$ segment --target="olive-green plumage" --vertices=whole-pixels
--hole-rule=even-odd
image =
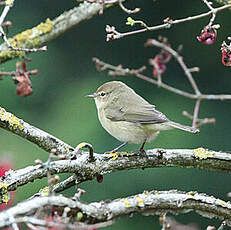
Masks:
[[[93,97],[95,101],[98,112],[98,116],[101,123],[104,128],[113,136],[121,142],[138,144],[142,144],[141,151],[145,143],[150,141],[154,139],[160,131],[165,130],[176,128],[187,131],[193,133],[199,132],[199,130],[192,127],[182,125],[175,122],[169,120],[164,114],[157,110],[156,110],[154,105],[152,105],[140,96],[132,89],[125,84],[119,81],[112,81],[104,84],[98,88],[96,92],[92,95],[88,95],[88,97]]]

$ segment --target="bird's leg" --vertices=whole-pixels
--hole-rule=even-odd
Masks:
[[[116,148],[111,151],[104,152],[106,153],[104,154],[109,154],[113,156],[113,160],[116,160],[119,156],[122,157],[123,157],[123,154],[121,153],[116,152],[121,148],[125,146],[128,142],[126,142],[120,145]]]
[[[139,153],[140,151],[141,155],[145,155],[146,153],[144,149],[144,146],[146,142],[146,140],[145,140],[140,148]]]
[[[123,143],[111,151],[109,152],[115,153],[116,152],[123,147],[129,143],[127,142],[125,142]]]

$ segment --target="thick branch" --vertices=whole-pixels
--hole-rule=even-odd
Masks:
[[[227,153],[208,151],[202,148],[194,150],[165,150],[155,149],[147,151],[147,157],[141,157],[136,154],[125,154],[125,157],[116,159],[116,157],[110,160],[111,154],[94,154],[93,157],[94,161],[90,162],[89,154],[85,152],[84,154],[79,154],[76,160],[62,160],[49,163],[49,170],[52,174],[69,172],[77,174],[78,183],[95,178],[97,175],[109,173],[113,171],[123,170],[139,168],[152,168],[164,166],[189,166],[202,169],[226,171],[231,171],[231,156]],[[49,152],[54,152],[58,154],[68,154],[74,150],[72,147],[55,137],[27,123],[1,108],[0,109],[0,127],[12,132],[36,144],[41,148]],[[30,166],[24,169],[9,172],[4,181],[8,186],[8,190],[14,190],[18,187],[39,178],[46,177],[48,168],[40,165]],[[75,176],[73,178],[62,185],[61,188],[56,188],[59,191],[66,187],[74,185]]]
[[[48,152],[51,152],[51,150],[55,150],[57,154],[67,154],[74,150],[73,149],[70,145],[69,145],[55,137],[31,125],[18,118],[12,114],[8,112],[3,108],[0,107],[0,128],[4,129],[20,136],[39,146],[41,148]]]
[[[48,42],[56,38],[66,32],[73,27],[89,19],[98,14],[101,9],[101,4],[84,2],[79,5],[79,6],[72,9],[62,14],[53,20],[48,19],[43,23],[41,23],[37,26],[31,29],[24,31],[10,39],[8,39],[11,44],[15,47],[24,48],[29,48],[27,49],[35,48],[39,47]],[[3,43],[0,47],[0,63],[22,56],[24,54],[23,52],[15,51],[9,49],[6,43]]]
[[[30,166],[23,169],[13,171],[13,170],[8,171],[3,181],[8,187],[8,191],[17,189],[18,187],[33,181],[36,179],[46,177],[48,169],[51,174],[64,173],[74,173],[78,176],[71,179],[66,184],[61,186],[72,186],[76,180],[78,184],[84,181],[91,180],[99,175],[108,174],[112,172],[123,170],[163,167],[173,167],[177,166],[184,167],[191,167],[209,170],[226,171],[231,173],[231,154],[213,151],[209,151],[203,148],[199,148],[193,150],[177,149],[173,150],[159,149],[147,150],[146,153],[147,157],[142,157],[136,153],[124,153],[123,157],[114,156],[113,159],[110,154],[94,154],[95,162],[89,162],[89,154],[85,152],[80,153],[76,160],[61,160],[50,162],[49,169],[40,165]],[[63,190],[63,188],[59,188],[58,191]]]
[[[47,207],[55,206],[62,213],[65,207],[69,207],[71,210],[71,215],[76,216],[76,213],[80,211],[83,213],[84,220],[93,223],[97,223],[115,219],[119,217],[128,215],[134,213],[142,213],[152,215],[170,212],[174,214],[189,212],[193,210],[199,214],[208,218],[217,218],[226,220],[228,226],[231,226],[231,203],[209,196],[195,192],[189,192],[189,193],[173,190],[168,191],[150,191],[152,192],[145,191],[144,193],[129,197],[116,199],[117,200],[96,202],[88,204],[83,203],[78,200],[69,199],[61,195],[57,196],[43,197],[36,197],[30,200],[24,201],[9,209],[0,213],[0,227],[5,227],[10,226],[12,217],[17,223],[17,217],[31,215],[36,212],[36,210]]]

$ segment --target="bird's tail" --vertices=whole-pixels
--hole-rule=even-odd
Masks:
[[[179,129],[193,133],[198,133],[199,131],[199,129],[192,127],[183,125],[172,121],[168,122],[168,125],[172,127],[172,128],[176,128]]]

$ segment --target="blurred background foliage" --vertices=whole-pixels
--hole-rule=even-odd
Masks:
[[[98,57],[105,61],[116,65],[121,64],[125,67],[137,68],[143,65],[149,66],[145,74],[151,75],[152,69],[148,64],[148,59],[154,56],[160,51],[156,48],[144,48],[145,41],[149,38],[156,38],[160,35],[168,37],[173,49],[183,44],[182,54],[186,63],[190,67],[198,66],[201,71],[193,75],[203,93],[231,93],[231,68],[222,66],[220,48],[221,43],[230,33],[230,11],[226,11],[219,14],[215,23],[221,24],[216,43],[211,46],[203,45],[196,40],[196,36],[200,34],[201,29],[208,23],[208,18],[177,25],[169,29],[141,34],[106,43],[105,24],[115,25],[117,30],[124,31],[136,29],[125,25],[127,15],[118,6],[104,12],[103,16],[98,16],[74,28],[67,33],[48,44],[48,51],[29,55],[33,61],[27,64],[28,69],[39,68],[39,76],[32,76],[32,81],[34,93],[30,96],[23,98],[15,94],[15,86],[9,76],[0,82],[0,96],[1,106],[33,125],[46,131],[74,146],[83,141],[93,144],[95,151],[101,153],[116,147],[120,143],[103,130],[98,120],[94,101],[83,97],[92,92],[103,83],[116,79],[104,73],[97,72],[91,58]],[[87,191],[81,198],[86,202],[110,199],[141,193],[145,190],[165,190],[174,189],[203,192],[227,200],[226,194],[231,190],[230,174],[225,173],[201,171],[196,169],[170,168],[157,168],[153,169],[124,171],[104,176],[104,182],[99,184],[95,181],[90,181],[80,186]],[[147,144],[145,148],[196,148],[201,146],[218,151],[230,151],[230,101],[202,101],[200,117],[216,117],[216,125],[207,125],[202,127],[199,135],[192,135],[182,131],[174,130],[161,133],[153,143]],[[26,0],[15,1],[15,5],[6,18],[14,23],[10,30],[9,37],[19,32],[37,25],[48,17],[52,19],[64,11],[73,8],[77,3],[73,0],[66,1]],[[164,18],[169,17],[173,19],[181,18],[208,11],[201,1],[168,0],[148,1],[136,0],[125,3],[128,8],[141,7],[143,11],[132,18],[143,20],[149,25],[156,25],[161,23]],[[115,78],[124,82],[130,86],[173,120],[190,125],[190,121],[181,115],[182,110],[193,111],[194,102],[159,88],[141,80],[130,77],[119,77]],[[16,170],[31,164],[38,158],[46,161],[48,154],[33,144],[4,130],[0,130],[0,156],[10,156]],[[105,229],[160,229],[157,217],[136,215],[132,218],[122,218],[113,225]],[[191,92],[191,88],[178,64],[173,58],[168,64],[163,79],[171,85]],[[203,230],[208,225],[220,225],[219,221],[205,219],[196,214],[190,213],[175,218],[184,223],[196,222]],[[39,180],[18,189],[16,201],[25,199],[46,185],[46,180]],[[16,59],[1,65],[1,70],[10,71],[15,69]],[[138,146],[130,144],[125,150],[137,150]],[[66,191],[67,195],[74,195],[75,188]]]

